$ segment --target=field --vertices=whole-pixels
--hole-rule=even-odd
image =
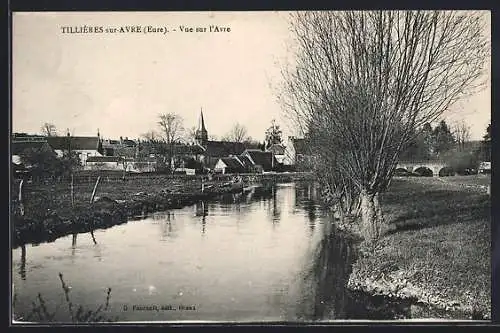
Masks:
[[[384,212],[392,230],[374,245],[362,244],[361,249],[361,257],[355,264],[349,283],[352,288],[392,297],[411,298],[438,309],[448,310],[451,317],[481,319],[490,317],[491,305],[491,270],[490,263],[491,253],[490,218],[491,200],[484,187],[492,179],[488,176],[479,175],[473,176],[437,178],[394,178],[389,189],[381,198]]]

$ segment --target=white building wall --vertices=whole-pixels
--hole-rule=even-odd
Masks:
[[[71,150],[76,153],[77,153],[80,159],[81,164],[84,166],[85,166],[87,158],[91,156],[104,156],[101,154],[96,150]],[[60,159],[63,156],[64,152],[63,150],[55,150],[55,152]]]
[[[226,170],[227,166],[221,159],[219,159],[214,167],[214,170],[217,171],[222,171],[222,173],[225,173],[225,168]]]
[[[285,165],[294,165],[296,156],[294,147],[293,140],[290,136],[289,138],[285,148],[285,154],[283,158],[283,162],[281,162]]]
[[[84,165],[83,169],[86,170],[122,170],[124,169],[123,164],[122,162],[88,162]]]

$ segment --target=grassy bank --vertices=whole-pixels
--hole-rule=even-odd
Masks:
[[[96,203],[89,203],[95,183],[80,183],[74,185],[74,200],[72,204],[70,184],[66,182],[46,184],[26,184],[24,191],[24,216],[21,215],[17,194],[18,188],[17,183],[12,187],[11,210],[12,241],[14,247],[27,243],[36,243],[54,240],[59,237],[74,233],[88,232],[96,229],[109,227],[117,224],[124,223],[131,217],[158,210],[182,207],[228,190],[215,186],[201,194],[201,181],[184,179],[168,178],[147,178],[125,181],[103,181],[99,183],[96,192]]]
[[[74,233],[88,232],[96,229],[108,227],[125,222],[131,217],[138,216],[155,211],[180,208],[193,204],[200,200],[207,200],[235,190],[225,185],[231,176],[219,176],[210,181],[203,179],[203,193],[201,176],[135,175],[126,177],[125,181],[120,178],[102,175],[96,191],[96,202],[90,203],[98,173],[79,178],[73,185],[73,203],[71,199],[71,184],[67,181],[40,183],[25,183],[23,193],[24,215],[21,214],[18,198],[19,180],[13,181],[11,189],[11,221],[14,247],[27,243],[35,243],[54,240],[59,237]],[[244,175],[249,182],[274,182],[291,181],[310,178],[310,174],[289,173],[284,174]]]
[[[483,185],[489,183],[488,177],[480,176],[465,177],[393,179],[391,186],[381,199],[384,212],[393,230],[372,245],[360,243],[360,258],[355,262],[348,286],[354,290],[361,290],[374,295],[382,295],[392,298],[412,299],[424,306],[417,308],[412,316],[425,317],[448,317],[460,319],[489,319],[491,310],[490,225],[490,197],[482,186],[461,186],[465,185]]]

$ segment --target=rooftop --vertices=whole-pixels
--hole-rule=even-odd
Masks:
[[[99,141],[99,137],[95,136],[96,137],[71,136],[55,136],[53,137],[47,137],[47,141],[53,149],[58,150],[64,150],[68,149],[75,150],[94,150],[98,149]]]

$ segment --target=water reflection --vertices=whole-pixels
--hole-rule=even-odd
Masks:
[[[257,186],[238,194],[225,195],[214,201],[200,201],[191,207],[155,213],[143,221],[129,223],[97,232],[98,243],[95,234],[81,236],[79,247],[77,252],[77,234],[73,234],[71,250],[67,246],[71,236],[58,242],[46,244],[30,253],[30,262],[40,261],[44,266],[38,282],[21,284],[26,277],[26,250],[21,248],[21,259],[15,283],[23,287],[22,307],[30,309],[32,295],[40,291],[49,295],[58,295],[60,285],[52,283],[50,276],[60,271],[67,272],[83,291],[75,297],[75,302],[92,304],[97,296],[88,294],[103,284],[110,284],[121,298],[113,304],[115,309],[122,309],[121,299],[142,304],[146,300],[152,304],[164,303],[166,295],[176,295],[181,291],[185,294],[177,301],[201,305],[199,311],[178,313],[167,312],[157,313],[130,311],[126,313],[120,310],[116,313],[122,320],[233,320],[264,319],[281,320],[285,315],[291,320],[305,320],[329,318],[346,319],[353,316],[353,311],[358,305],[348,293],[345,288],[355,256],[351,241],[338,232],[322,231],[330,219],[328,212],[322,210],[315,184],[300,183],[292,185]],[[154,286],[158,291],[153,294],[140,294],[138,286]],[[66,255],[71,251],[71,260],[66,256],[59,261],[43,259],[60,255],[62,250]],[[89,253],[106,261],[106,269],[89,258]],[[176,253],[172,256],[151,256],[150,253]],[[85,270],[94,278],[89,279],[79,273]],[[209,237],[203,237],[208,231],[208,223],[210,227]],[[14,259],[19,260],[19,253],[15,253]]]
[[[305,183],[300,186],[295,186],[295,207],[305,211],[307,213],[308,221],[307,219],[309,229],[311,234],[315,232],[314,231],[316,226],[316,221],[318,218],[318,212],[321,202],[316,185],[313,183]]]
[[[94,255],[93,254],[94,257],[99,259],[99,261],[102,261],[102,256],[101,249],[96,239],[95,233],[94,231],[90,231],[89,233],[92,240]],[[72,235],[71,248],[71,259],[72,263],[76,263],[75,262],[77,251],[78,246],[77,245],[78,233],[73,233]],[[87,237],[87,234],[83,234],[83,237]]]
[[[76,255],[77,239],[77,233],[73,233],[72,236],[71,256],[71,258],[73,263],[74,263],[75,255]]]
[[[27,246],[23,245],[21,247],[21,258],[19,268],[19,273],[21,277],[22,280],[26,280],[26,247]]]
[[[209,205],[204,201],[198,201],[200,202],[196,203],[196,215],[197,217],[201,217],[202,233],[204,236],[206,229],[206,216],[208,215],[208,211]]]
[[[93,230],[91,231],[90,232],[94,245],[97,245],[97,242],[95,238],[94,232]]]
[[[153,216],[154,219],[159,221],[161,235],[160,239],[163,241],[168,239],[177,237],[177,230],[175,227],[175,214],[171,211],[164,211],[166,212],[155,213]]]
[[[349,276],[352,270],[352,264],[356,258],[355,252],[353,250],[353,240],[350,239],[334,230],[325,232],[315,251],[312,263],[310,267],[306,272],[301,291],[303,296],[301,305],[298,315],[304,319],[312,319],[314,320],[327,318],[344,319],[348,319],[347,313],[351,313],[350,308],[354,305],[351,301],[346,287]]]
[[[78,235],[77,233],[73,233],[72,236],[72,249],[74,250],[76,248],[77,244],[77,235]]]
[[[273,225],[277,224],[279,222],[281,215],[281,214],[280,210],[278,206],[277,191],[275,186],[274,185],[271,189],[272,203],[272,219]]]

